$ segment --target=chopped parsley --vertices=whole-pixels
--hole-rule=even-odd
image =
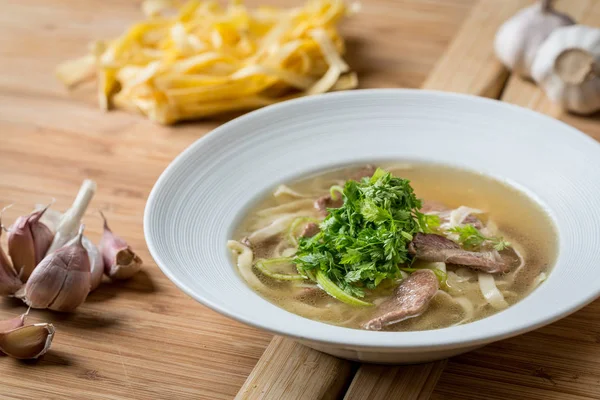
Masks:
[[[449,229],[450,232],[456,233],[459,235],[458,239],[458,243],[462,245],[465,249],[476,250],[482,247],[483,245],[488,244],[492,245],[498,252],[510,246],[510,243],[506,241],[501,237],[486,237],[476,228],[470,224],[459,226]]]
[[[400,265],[412,263],[408,253],[408,245],[416,232],[431,232],[439,226],[439,217],[431,215],[426,215],[420,212],[421,202],[416,196],[408,180],[396,177],[381,169],[377,169],[371,178],[364,178],[359,182],[351,180],[347,181],[343,188],[335,188],[335,195],[342,194],[344,201],[343,206],[336,209],[329,209],[329,214],[320,225],[320,232],[311,238],[300,238],[298,250],[293,260],[300,274],[310,277],[322,275],[347,294],[354,297],[364,297],[366,289],[373,289],[386,279],[394,279],[400,277]]]

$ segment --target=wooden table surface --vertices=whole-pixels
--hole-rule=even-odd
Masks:
[[[89,41],[119,34],[127,24],[140,18],[139,1],[111,0],[0,0],[0,206],[15,203],[4,215],[5,222],[28,212],[34,203],[44,203],[55,197],[58,210],[68,207],[82,180],[90,177],[98,182],[98,192],[84,219],[91,239],[99,239],[101,224],[95,210],[104,209],[114,231],[125,237],[145,261],[144,271],[127,283],[103,284],[74,315],[63,315],[34,310],[30,322],[52,321],[58,330],[51,352],[37,362],[22,362],[0,357],[0,399],[231,399],[236,395],[270,341],[271,335],[222,317],[181,293],[160,271],[150,257],[144,241],[142,222],[144,204],[155,180],[173,158],[194,141],[226,120],[222,118],[174,127],[160,127],[137,116],[120,112],[102,113],[87,93],[68,93],[54,78],[53,69],[60,61],[83,54]],[[572,399],[600,398],[600,323],[590,324],[600,307],[597,302],[561,322],[521,337],[504,341],[449,361],[431,397],[437,399],[491,398]],[[449,45],[479,0],[364,0],[362,12],[343,25],[343,32],[348,39],[348,61],[359,74],[361,87],[421,87],[436,65],[439,69]],[[519,98],[529,89],[510,79],[502,99],[535,108],[536,94]],[[599,139],[598,118],[565,118],[568,122]],[[535,359],[495,358],[499,352],[533,348],[541,349]],[[0,318],[15,316],[26,309],[15,300],[0,300]],[[266,0],[260,3],[287,6],[301,4],[301,0]],[[584,11],[588,0],[576,0]],[[260,2],[253,0],[246,3],[255,6]]]

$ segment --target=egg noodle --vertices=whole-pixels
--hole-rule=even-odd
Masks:
[[[87,56],[60,64],[56,74],[69,88],[81,82],[95,78],[98,86],[98,102],[103,109],[117,108],[142,113],[158,123],[169,124],[182,120],[196,119],[226,112],[252,109],[297,97],[357,87],[357,78],[343,59],[344,41],[337,29],[337,22],[358,8],[348,6],[341,0],[309,0],[303,7],[284,10],[270,7],[250,9],[237,0],[222,8],[216,1],[202,1],[192,0],[185,3],[162,0],[146,0],[142,8],[148,19],[134,24],[121,36],[113,40],[94,42]]]

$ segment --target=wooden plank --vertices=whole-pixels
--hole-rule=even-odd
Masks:
[[[500,4],[494,0],[481,0],[473,9],[446,51],[423,84],[423,88],[464,93],[490,97],[495,97],[499,95],[509,74],[507,70],[497,61],[489,44],[493,39],[496,31],[503,22],[526,4],[523,0],[504,1]],[[444,369],[446,361],[418,365],[391,367],[365,364],[361,366],[346,395],[345,400],[374,399],[428,399]]]
[[[515,398],[526,400],[541,399],[600,399],[600,341],[598,335],[600,331],[600,301],[597,301],[582,310],[556,323],[527,334],[487,346],[477,351],[456,357],[450,360],[433,394],[431,399],[474,399],[473,388],[477,391],[485,390],[490,399]]]
[[[481,0],[472,10],[468,19],[464,24],[424,84],[423,88],[427,88],[478,95],[497,99],[510,74],[495,57],[492,44],[497,30],[502,23],[513,15],[519,10],[533,2],[528,0],[504,0],[500,2],[495,0]]]
[[[496,59],[489,49],[489,43],[493,38],[497,29],[504,20],[512,15],[524,5],[523,0],[505,1],[500,9],[495,8],[491,0],[482,0],[475,6],[445,54],[424,83],[423,88],[454,91],[494,97],[499,94],[509,74]],[[346,395],[345,399],[379,398],[383,399],[392,397],[422,399],[428,398],[444,368],[445,362],[391,368],[386,366],[366,365],[361,366]],[[467,61],[471,74],[455,74],[456,71],[463,71],[465,67]],[[281,370],[285,368],[272,364],[272,370]],[[466,57],[467,54],[476,56]],[[292,362],[286,359],[286,363]],[[261,385],[269,385],[265,382]],[[261,359],[260,365],[264,364]]]
[[[486,399],[497,399],[516,398],[526,400],[569,400],[600,399],[600,301],[596,301],[584,309],[556,323],[533,332],[494,344],[450,360],[432,396],[433,400],[462,399],[479,399],[481,393],[485,393]],[[563,111],[549,100],[534,83],[515,76],[511,76],[502,97],[503,101],[529,108],[554,117],[574,126],[600,140],[599,116],[586,117],[576,116]],[[566,11],[582,23],[595,26],[600,26],[600,3],[593,0],[560,0],[556,2],[557,9]]]
[[[271,342],[236,397],[236,400],[275,399],[297,400],[310,399],[321,399],[326,400],[339,398],[348,386],[350,382],[355,369],[354,364],[338,358],[316,351],[290,340],[276,336]]]
[[[337,359],[335,363],[329,357],[295,343],[288,339],[275,337],[238,393],[237,399],[256,398],[263,394],[286,393],[286,398],[321,399],[321,393],[341,395],[346,387],[337,385],[336,380],[344,381],[352,377],[353,369],[347,361]],[[391,375],[385,372],[389,367],[365,365],[361,366],[356,378],[352,384],[352,388],[348,393],[349,398],[357,399],[368,395],[365,388],[386,387],[393,393],[406,390],[413,393],[430,392],[442,369],[441,362],[419,366],[401,367],[407,370],[396,368],[397,372]],[[311,376],[320,376],[320,384],[307,391],[304,384],[308,379],[301,365],[307,357],[315,358],[324,357],[327,361],[320,365],[313,365],[308,372]],[[365,11],[382,15],[389,12],[390,3],[385,5],[369,3]],[[374,86],[378,86],[378,82],[370,81],[373,77],[366,71],[359,68],[358,72],[367,77],[367,83]],[[289,375],[290,370],[304,372],[303,374],[294,374],[292,381]],[[385,396],[387,392],[378,390],[378,395]],[[286,357],[274,357],[274,354],[286,354]],[[416,375],[425,379],[412,379]],[[378,27],[369,26],[370,31]],[[329,367],[333,362],[334,368]],[[383,65],[388,64],[382,60]],[[412,26],[413,32],[416,27]],[[442,82],[442,78],[437,81]]]
[[[434,388],[446,364],[446,360],[424,364],[392,367],[376,365],[366,365],[361,366],[343,400],[361,400],[365,399],[378,400],[398,399],[407,400],[427,400]]]
[[[16,203],[4,216],[6,223],[29,211],[31,204],[57,198],[56,208],[63,209],[69,205],[82,180],[89,176],[97,181],[99,190],[84,220],[90,237],[97,242],[102,227],[95,210],[104,208],[115,231],[126,238],[145,261],[144,272],[131,281],[115,285],[103,284],[73,316],[33,310],[30,322],[53,321],[57,331],[52,351],[37,363],[23,363],[0,356],[0,374],[3,386],[1,398],[60,400],[189,399],[228,400],[234,397],[272,338],[270,334],[224,317],[202,306],[176,288],[153,263],[144,242],[142,219],[145,202],[155,180],[172,159],[191,143],[224,121],[219,119],[172,127],[160,127],[136,116],[119,112],[103,113],[87,97],[65,90],[52,72],[59,61],[82,55],[91,40],[109,38],[118,34],[130,23],[141,18],[140,1],[106,0],[73,1],[69,0],[0,0],[0,205]],[[363,2],[363,11],[342,27],[348,46],[347,59],[360,76],[362,87],[419,87],[465,17],[474,0],[370,0]],[[25,311],[21,303],[0,300],[0,318],[10,317]],[[305,0],[247,0],[248,5],[298,6]]]

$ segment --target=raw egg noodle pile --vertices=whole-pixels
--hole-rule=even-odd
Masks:
[[[303,7],[284,10],[268,7],[249,9],[239,2],[233,2],[223,8],[215,1],[190,1],[183,4],[164,0],[148,0],[142,4],[147,20],[132,25],[122,36],[110,41],[93,43],[88,56],[59,65],[57,74],[68,87],[93,78],[97,79],[99,104],[104,110],[113,107],[142,113],[158,123],[169,124],[182,120],[196,119],[230,111],[253,109],[296,97],[357,87],[357,78],[343,59],[344,42],[336,28],[338,21],[350,12],[342,0],[311,0]]]

